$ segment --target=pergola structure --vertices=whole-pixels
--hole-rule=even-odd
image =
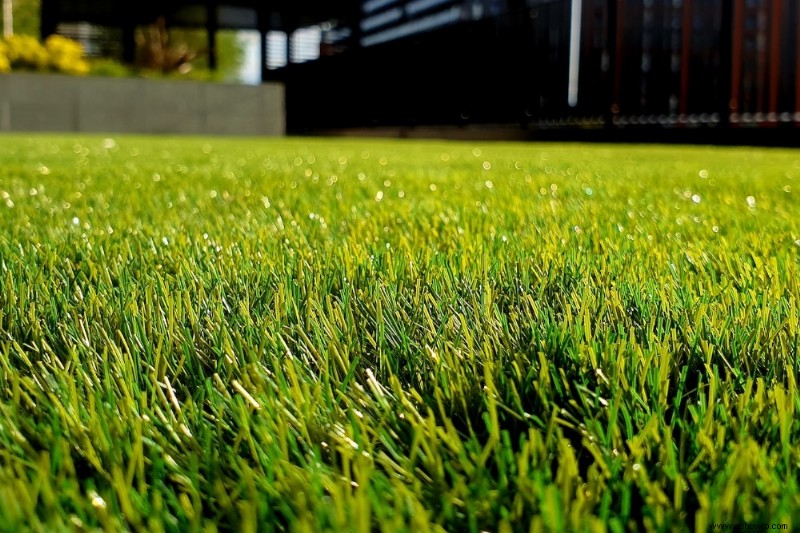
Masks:
[[[352,21],[358,16],[359,3],[355,0],[166,0],[117,1],[111,0],[41,0],[41,31],[43,39],[56,32],[60,23],[86,23],[94,25],[117,28],[121,31],[123,56],[124,61],[133,61],[135,56],[135,29],[139,26],[151,24],[162,16],[168,26],[205,28],[208,36],[209,67],[213,69],[217,66],[216,35],[218,30],[257,30],[261,36],[261,56],[262,78],[268,78],[266,63],[267,45],[267,32],[272,31],[282,31],[288,34],[300,28],[331,20]]]

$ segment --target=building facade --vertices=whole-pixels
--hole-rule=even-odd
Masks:
[[[214,49],[213,33],[220,28],[257,29],[261,34],[262,78],[286,84],[288,131],[298,133],[353,127],[488,124],[516,124],[523,128],[785,128],[796,131],[800,123],[800,3],[796,0],[361,0],[323,1],[189,0],[116,4],[102,0],[43,0],[43,31],[55,31],[61,21],[120,26],[129,57],[132,27],[162,15],[170,24],[193,24],[209,30],[209,51]]]
[[[341,53],[286,73],[291,117],[295,127],[441,124],[448,123],[516,123],[526,127],[550,128],[563,127],[797,127],[800,121],[800,1],[779,0],[363,0],[358,19],[348,27],[336,26]],[[326,108],[338,108],[341,112],[325,113]]]

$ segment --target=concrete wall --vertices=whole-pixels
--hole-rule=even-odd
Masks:
[[[284,86],[275,82],[256,86],[233,85],[182,81],[77,77],[54,75],[13,73],[0,75],[0,131],[30,131],[188,134],[281,136],[285,132]]]

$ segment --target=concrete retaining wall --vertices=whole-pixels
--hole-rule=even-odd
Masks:
[[[275,82],[256,86],[232,85],[195,82],[136,79],[86,78],[55,75],[13,73],[0,75],[0,131],[102,132],[115,133],[242,135],[279,136],[285,134],[284,86]]]

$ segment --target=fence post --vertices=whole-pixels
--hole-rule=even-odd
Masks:
[[[726,128],[730,122],[730,115],[734,106],[738,106],[737,98],[738,88],[734,88],[734,83],[738,83],[738,76],[733,75],[733,70],[739,67],[734,62],[740,59],[734,57],[734,0],[722,0],[721,26],[719,46],[720,56],[720,98],[718,111],[720,120],[719,125]]]

